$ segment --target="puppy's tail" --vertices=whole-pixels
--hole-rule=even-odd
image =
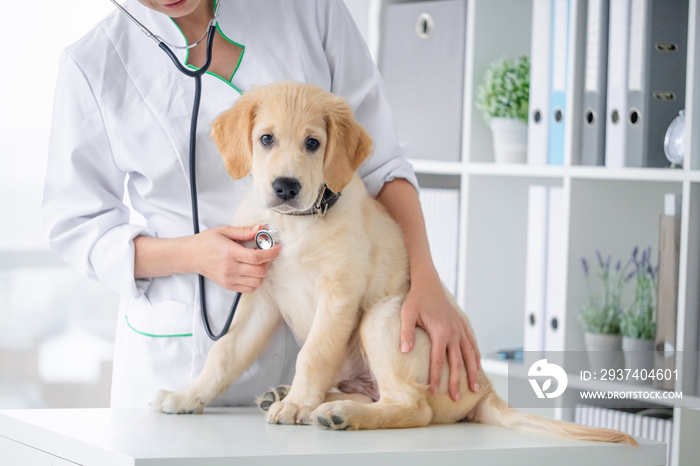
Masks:
[[[615,430],[583,426],[573,423],[553,420],[531,414],[522,413],[510,407],[492,391],[477,406],[474,421],[482,423],[507,427],[512,429],[580,440],[598,441],[616,443],[626,443],[637,447],[637,443],[633,437]]]

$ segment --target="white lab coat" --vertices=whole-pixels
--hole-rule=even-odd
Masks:
[[[180,275],[151,279],[134,279],[134,237],[141,235],[164,238],[192,235],[188,176],[188,140],[194,81],[178,72],[168,57],[121,13],[116,10],[79,41],[66,49],[60,59],[43,206],[43,213],[52,249],[79,271],[120,292],[112,391],[112,407],[144,407],[159,389],[181,389],[197,376],[213,343],[206,335],[201,324],[196,275]],[[376,195],[384,182],[399,176],[416,184],[415,176],[398,146],[388,105],[383,96],[380,78],[361,37],[341,0],[223,0],[219,24],[221,33],[246,49],[231,82],[210,74],[204,75],[197,141],[197,169],[201,230],[229,223],[251,180],[232,181],[225,169],[220,155],[209,135],[211,120],[234,104],[241,93],[255,85],[287,80],[312,83],[348,99],[360,122],[374,138],[375,153],[359,170],[370,193]],[[255,395],[281,383],[291,383],[298,346],[285,326],[280,327],[264,353],[218,402],[230,405],[252,403]],[[145,7],[135,0],[126,0],[125,7],[147,27],[170,43],[185,45],[185,38],[171,19]],[[208,308],[214,332],[220,331],[234,294],[208,282],[207,291]],[[134,208],[147,220],[145,226],[130,223],[130,213],[123,200],[125,185]],[[178,50],[183,63],[187,53]]]

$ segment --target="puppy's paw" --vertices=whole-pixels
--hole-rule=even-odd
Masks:
[[[283,385],[272,389],[266,392],[262,395],[256,398],[256,403],[260,409],[264,411],[268,411],[271,405],[276,402],[281,401],[286,397],[289,391],[290,385]]]
[[[321,405],[309,415],[314,425],[331,430],[357,430],[358,426],[351,421],[352,415],[352,408],[355,403],[350,401],[337,401],[333,402],[328,402]]]
[[[313,409],[313,406],[303,405],[297,405],[296,403],[285,401],[277,401],[270,405],[266,415],[267,422],[274,424],[280,424],[291,425],[295,424],[302,425],[306,425],[310,424],[310,414]]]
[[[170,392],[165,390],[161,390],[156,395],[149,405],[157,411],[169,414],[202,414],[205,404],[198,398],[189,396],[179,392]]]

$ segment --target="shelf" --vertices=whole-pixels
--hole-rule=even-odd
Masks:
[[[415,172],[422,174],[453,175],[461,175],[464,170],[464,164],[461,162],[454,162],[434,160],[414,159],[410,159],[409,161],[413,166]]]
[[[515,177],[528,178],[561,178],[568,177],[572,179],[615,180],[673,182],[700,182],[700,170],[694,170],[653,168],[623,168],[619,169],[602,167],[582,166],[560,166],[516,164],[498,164],[487,162],[453,162],[432,160],[410,159],[416,173],[443,175],[469,175]]]

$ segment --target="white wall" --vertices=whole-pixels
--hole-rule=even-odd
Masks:
[[[80,277],[66,266],[61,266],[48,251],[40,217],[40,207],[46,166],[53,97],[60,51],[83,35],[115,7],[107,0],[36,0],[3,2],[0,12],[0,40],[3,45],[2,59],[4,71],[0,76],[0,407],[75,406],[105,403],[95,387],[101,382],[95,374],[109,350],[116,320],[115,296],[103,287]],[[78,374],[76,380],[62,380],[59,388],[54,380],[48,380],[41,368],[48,364],[66,374],[72,373],[59,367],[65,363],[67,368],[86,367],[87,373]],[[67,384],[77,384],[71,392],[82,393],[83,400],[70,400],[57,396]],[[65,335],[84,335],[85,348],[62,344]],[[57,360],[48,357],[59,354],[63,356]],[[83,387],[96,394],[90,395]],[[87,384],[86,374],[91,376]]]

